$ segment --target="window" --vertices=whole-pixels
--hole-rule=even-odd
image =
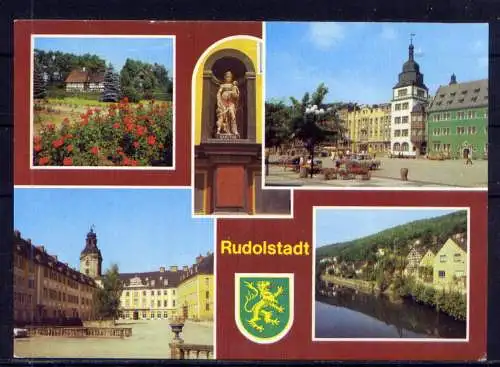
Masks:
[[[455,273],[455,277],[457,278],[461,278],[465,276],[465,273],[462,271],[456,271]]]
[[[165,296],[168,294],[167,290],[164,290],[163,292],[163,296],[164,294]]]
[[[157,318],[160,319],[161,319],[161,312],[158,312],[157,314]]]
[[[126,291],[125,294],[126,297],[130,296],[129,295],[129,291]]]
[[[447,261],[447,255],[440,255],[440,262],[443,263]]]
[[[143,291],[142,295],[145,296],[146,296],[146,291]]]
[[[174,288],[172,291],[173,296],[174,295],[175,295],[176,292]]]
[[[394,132],[394,136],[396,137],[400,137],[401,135],[401,130],[395,130]]]
[[[452,97],[454,97],[456,94],[456,92],[451,92],[450,95]]]
[[[402,104],[402,108],[403,110],[407,110],[409,108],[409,104],[410,103],[406,102]]]
[[[425,96],[425,92],[423,90],[419,89],[417,91],[417,96],[422,97],[424,97]]]
[[[459,103],[463,103],[464,102],[464,98],[462,98],[458,100]]]
[[[475,117],[475,113],[472,111],[468,111],[468,119],[473,119]]]
[[[466,90],[464,90],[461,92],[463,96],[464,95],[465,95],[469,92]]]
[[[209,299],[209,291],[206,291],[206,299]]]
[[[395,117],[395,123],[397,124],[401,123],[401,117]]]
[[[168,317],[168,313],[166,312],[164,312],[164,318],[167,319]]]
[[[476,127],[474,126],[469,126],[468,129],[468,134],[472,135],[476,134]]]
[[[401,103],[400,105],[399,103],[395,105],[395,110],[397,111],[401,110]]]
[[[402,119],[402,123],[408,123],[408,116],[403,116]]]
[[[453,101],[452,100],[448,100],[447,103],[449,105],[451,105]]]
[[[440,94],[439,96],[440,98],[444,98],[445,96],[445,94]]]
[[[142,319],[146,319],[147,317],[146,312],[142,312]]]
[[[208,303],[206,303],[206,309],[205,307],[206,311],[210,311],[210,304]]]
[[[408,129],[403,129],[402,131],[402,135],[403,137],[407,137],[408,135]]]
[[[439,278],[445,278],[446,274],[446,272],[444,271],[439,271],[438,274]]]
[[[407,95],[407,89],[402,89],[398,90],[398,97],[405,96]]]
[[[478,98],[479,97],[475,96],[471,98],[472,103],[473,102],[476,102]]]
[[[440,144],[436,143],[435,144],[434,142],[433,147],[435,151],[439,151],[440,149]]]
[[[479,93],[480,92],[480,88],[476,88],[475,90],[474,88],[474,93]]]
[[[162,307],[166,307],[164,308],[168,307],[168,301],[166,300],[164,300],[163,304],[164,302],[164,306]]]
[[[457,127],[456,130],[458,135],[464,135],[465,133],[465,128],[463,127]]]
[[[158,308],[161,307],[161,302],[159,299],[157,302],[157,306]]]
[[[172,307],[176,307],[175,306],[176,303],[174,299],[172,302]]]
[[[403,142],[405,143],[402,143],[401,148],[402,151],[409,151],[409,144],[407,142]]]

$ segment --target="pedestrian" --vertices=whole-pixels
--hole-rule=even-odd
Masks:
[[[466,156],[466,165],[470,165],[468,164],[472,165],[473,164],[471,154],[469,151]]]

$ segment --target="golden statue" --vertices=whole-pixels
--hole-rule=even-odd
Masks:
[[[233,75],[231,71],[227,71],[224,75],[224,81],[220,83],[219,89],[217,93],[217,119],[216,123],[217,131],[217,135],[222,134],[228,134],[239,137],[236,118],[236,111],[237,111],[240,93],[237,81],[234,81]]]

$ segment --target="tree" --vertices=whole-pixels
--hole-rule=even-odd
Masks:
[[[291,98],[292,102],[292,112],[291,125],[293,133],[293,137],[302,141],[309,153],[311,161],[311,178],[313,177],[314,163],[314,153],[317,146],[326,141],[335,141],[344,130],[333,107],[327,107],[324,103],[324,99],[328,92],[328,89],[322,82],[312,94],[306,93],[300,102],[294,98]]]
[[[34,61],[33,82],[33,99],[42,99],[46,97],[47,92],[46,87],[46,83],[44,77],[44,71],[42,66],[39,61],[39,56],[35,55]]]
[[[102,287],[99,288],[96,293],[94,308],[96,318],[100,320],[114,320],[119,317],[120,309],[120,299],[123,289],[123,283],[119,277],[119,270],[117,265],[113,264],[106,272],[102,279]]]
[[[104,91],[102,92],[101,99],[104,102],[118,102],[120,99],[120,83],[119,76],[115,73],[112,65],[110,64],[106,71],[104,78]]]
[[[265,141],[266,147],[271,148],[275,147],[276,148],[281,147],[287,143],[291,134],[289,122],[290,116],[290,108],[281,101],[271,101],[265,103]]]

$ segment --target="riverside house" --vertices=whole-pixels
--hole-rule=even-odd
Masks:
[[[467,250],[465,241],[457,243],[453,239],[449,238],[435,256],[433,263],[433,287],[447,290],[451,289],[458,290],[462,292],[466,292],[467,266]]]
[[[406,261],[407,264],[404,271],[404,274],[408,276],[416,274],[418,271],[419,264],[424,254],[422,250],[415,247],[413,247],[407,256]]]
[[[418,269],[418,279],[426,283],[432,283],[433,281],[433,267],[435,256],[435,255],[432,250],[428,250],[425,254],[420,261]]]

